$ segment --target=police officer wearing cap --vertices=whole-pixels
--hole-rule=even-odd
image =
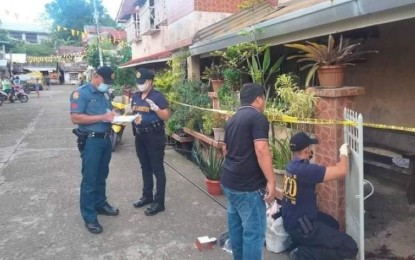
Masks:
[[[290,254],[290,259],[325,259],[329,260],[344,259],[352,259],[357,255],[358,249],[356,242],[348,235],[340,231],[338,222],[331,216],[319,211],[317,206],[316,189],[316,184],[324,182],[343,178],[347,174],[349,161],[348,156],[349,150],[347,144],[343,144],[340,148],[340,155],[339,162],[334,166],[327,167],[310,163],[313,153],[312,146],[318,143],[317,139],[313,139],[303,132],[299,132],[291,137],[290,142],[290,148],[293,153],[293,158],[286,168],[286,173],[284,177],[283,186],[282,214],[284,227],[297,247]]]
[[[149,204],[149,206],[145,211],[145,215],[150,216],[154,215],[165,210],[165,198],[166,176],[163,162],[166,139],[164,126],[164,122],[169,118],[170,114],[169,106],[167,101],[163,94],[153,88],[154,73],[146,68],[140,68],[136,75],[136,83],[139,91],[135,93],[132,98],[131,107],[133,114],[141,114],[133,122],[133,132],[135,136],[135,146],[137,155],[141,166],[143,185],[141,198],[133,204],[135,208],[140,208]],[[155,176],[156,184],[156,191],[153,197],[153,175]]]
[[[104,66],[97,69],[93,74],[91,82],[79,87],[71,94],[70,101],[70,107],[71,119],[73,123],[78,125],[78,129],[74,129],[74,133],[78,136],[78,147],[81,153],[82,165],[82,179],[80,193],[80,205],[81,213],[87,229],[92,233],[97,234],[103,232],[103,227],[98,223],[97,214],[115,216],[119,214],[119,210],[108,204],[106,194],[106,180],[109,173],[109,164],[111,157],[111,143],[110,136],[111,122],[114,118],[115,113],[111,111],[112,108],[108,93],[109,85],[113,83],[114,75],[113,71],[110,67]]]

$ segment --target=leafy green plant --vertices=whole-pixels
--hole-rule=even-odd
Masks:
[[[207,179],[216,181],[220,180],[221,170],[224,161],[224,157],[220,154],[219,150],[216,149],[210,146],[209,147],[206,156],[200,148],[196,148],[196,160],[199,167]]]
[[[202,130],[203,134],[208,135],[212,135],[213,133],[213,118],[209,115],[211,114],[206,113],[202,116],[203,124]]]
[[[246,73],[251,76],[252,82],[264,86],[266,89],[266,101],[269,97],[271,86],[269,82],[274,75],[279,72],[282,63],[285,59],[285,56],[281,56],[273,63],[271,63],[270,47],[266,45],[258,45],[254,38],[253,42],[249,42],[228,47],[225,51],[213,51],[212,55],[221,57],[221,58],[225,65],[231,68],[237,68],[244,73]],[[243,66],[246,62],[247,67]]]
[[[211,115],[213,122],[212,128],[224,128],[226,124],[227,118],[227,116],[221,113],[216,112],[212,112]]]
[[[272,160],[274,168],[277,169],[285,169],[286,165],[291,161],[291,153],[289,143],[289,139],[287,136],[287,138],[279,140],[275,138],[270,138],[269,142],[272,156]]]
[[[173,100],[182,103],[195,106],[200,107],[210,108],[211,104],[210,99],[208,95],[208,86],[200,81],[183,81],[185,82],[180,82],[174,85],[168,93],[167,95],[169,100]],[[172,102],[171,109],[172,113],[167,123],[167,127],[169,128],[168,132],[172,133],[176,132],[180,132],[183,127],[187,125],[187,122],[193,118],[199,111],[195,109]]]
[[[219,90],[218,93],[218,97],[221,109],[223,110],[232,111],[236,111],[240,106],[240,102],[238,94],[238,92],[232,90],[232,88],[228,83],[226,80],[222,86]]]
[[[202,73],[202,79],[209,80],[219,80],[223,79],[223,75],[221,66],[219,65],[212,64],[210,67],[205,67],[204,71]]]
[[[272,109],[274,113],[279,113],[274,110],[279,110],[283,114],[303,118],[308,118],[313,116],[315,105],[318,99],[313,93],[299,88],[297,83],[297,79],[293,75],[289,74],[281,74],[277,79],[275,85],[275,89],[277,96],[269,106],[266,111],[268,115]]]
[[[343,39],[343,35],[340,36],[339,42],[337,45],[332,35],[329,34],[327,44],[321,44],[314,42],[306,41],[306,44],[297,43],[289,44],[285,44],[285,46],[299,50],[300,54],[290,56],[288,59],[292,59],[297,58],[299,63],[306,62],[311,62],[301,67],[300,70],[304,70],[310,68],[306,78],[306,86],[309,86],[311,80],[314,76],[316,71],[322,66],[339,65],[345,66],[348,65],[354,65],[354,62],[361,60],[365,60],[364,55],[371,53],[378,53],[378,51],[368,50],[363,50],[361,40]]]
[[[240,82],[240,77],[241,75],[240,70],[232,68],[227,68],[223,70],[224,85],[225,84],[227,84],[230,88],[231,90],[235,91],[239,90]]]
[[[160,72],[156,73],[154,80],[154,84],[157,89],[164,93],[168,93],[173,85],[174,80],[174,76],[172,70],[167,70]]]

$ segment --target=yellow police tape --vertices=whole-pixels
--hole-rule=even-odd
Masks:
[[[279,122],[292,123],[307,124],[340,125],[355,126],[358,124],[354,121],[336,120],[322,119],[306,118],[302,118],[294,117],[286,115],[276,115],[265,113],[270,123],[271,122]],[[415,133],[415,127],[410,127],[390,125],[383,124],[367,123],[363,123],[363,126],[373,128],[394,130],[398,131],[411,132]],[[171,102],[180,105],[205,111],[215,112],[227,115],[232,115],[236,112],[214,109],[204,108],[175,101],[169,101]]]

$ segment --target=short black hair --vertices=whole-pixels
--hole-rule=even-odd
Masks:
[[[265,88],[262,86],[257,84],[251,83],[247,83],[242,86],[240,93],[240,98],[241,106],[244,106],[251,105],[257,97],[260,97],[265,96]]]

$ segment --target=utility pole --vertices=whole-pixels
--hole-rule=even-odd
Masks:
[[[97,41],[97,45],[99,54],[99,58],[100,66],[103,66],[103,62],[102,51],[100,46],[99,31],[99,14],[96,8],[96,0],[93,0],[94,14],[94,18],[96,26]]]

